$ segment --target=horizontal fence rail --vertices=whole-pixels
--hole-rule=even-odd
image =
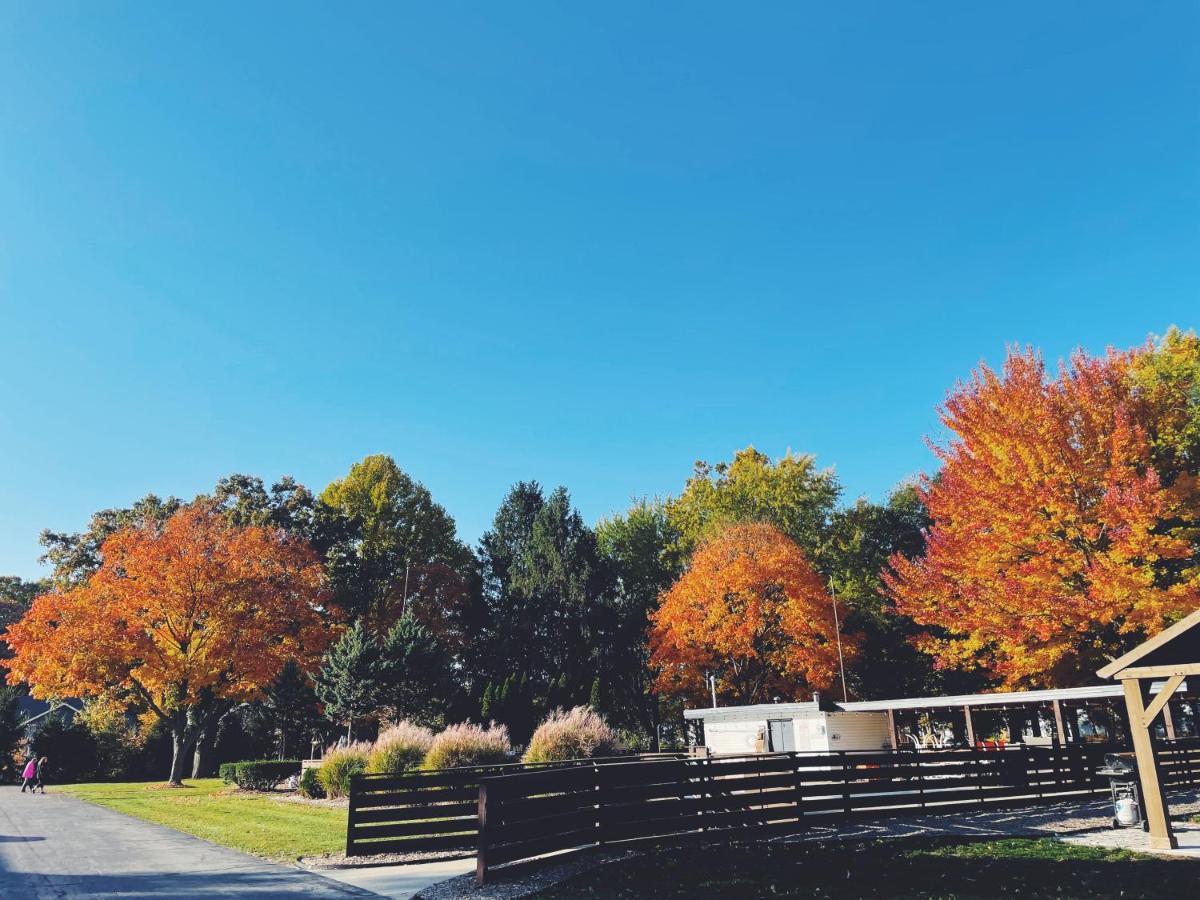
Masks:
[[[857,752],[823,754],[775,753],[733,757],[689,758],[540,771],[482,777],[478,792],[477,880],[483,884],[491,867],[567,849],[638,841],[688,838],[713,839],[766,836],[798,830],[806,825],[858,817],[944,812],[979,806],[1091,795],[1108,790],[1108,778],[1096,774],[1106,755],[1124,748],[1102,744],[1068,744],[1064,746],[1016,746],[1005,749]],[[1195,785],[1200,778],[1200,738],[1161,743],[1158,750],[1166,784]]]
[[[435,852],[471,854],[477,849],[479,785],[485,777],[585,766],[591,768],[616,762],[672,760],[682,758],[686,754],[665,753],[537,764],[515,763],[436,770],[399,775],[358,775],[351,779],[347,825],[346,856],[358,856],[385,853]]]

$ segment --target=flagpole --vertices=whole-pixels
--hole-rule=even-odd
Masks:
[[[848,701],[848,697],[844,664],[843,650],[840,635],[840,625],[837,605],[836,594],[832,577],[829,580],[829,586],[835,623],[835,633],[837,644],[840,672],[843,691],[843,702]]]

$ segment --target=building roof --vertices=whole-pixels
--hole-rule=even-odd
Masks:
[[[1080,701],[1122,697],[1121,685],[1110,685],[932,697],[905,698],[881,700],[839,702],[834,712],[870,712],[896,710],[1001,706],[1049,703],[1053,701]],[[817,701],[802,703],[779,703],[684,710],[685,719],[701,719],[707,721],[741,721],[780,718],[808,718],[819,714],[821,710]],[[1183,691],[1188,688],[1185,682],[1177,690]]]
[[[741,721],[750,720],[804,718],[819,715],[821,711],[818,701],[803,702],[775,703],[684,710],[684,719],[703,719],[707,721]]]
[[[848,702],[839,704],[846,711],[875,711],[973,706],[993,706],[1048,703],[1057,700],[1061,701],[1098,699],[1122,696],[1122,690],[1117,684],[1082,687],[974,694],[937,697],[927,697]]]

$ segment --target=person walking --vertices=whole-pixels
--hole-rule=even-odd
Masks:
[[[44,796],[45,793],[44,782],[47,770],[48,758],[44,756],[37,762],[36,771],[36,785]]]
[[[25,793],[27,786],[32,794],[36,792],[36,781],[38,777],[38,765],[36,757],[31,757],[28,761],[22,773],[23,782],[21,792]]]

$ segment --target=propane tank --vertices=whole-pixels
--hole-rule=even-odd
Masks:
[[[1117,799],[1115,806],[1115,815],[1119,823],[1124,826],[1134,826],[1139,824],[1141,820],[1140,813],[1136,799],[1131,797]]]

